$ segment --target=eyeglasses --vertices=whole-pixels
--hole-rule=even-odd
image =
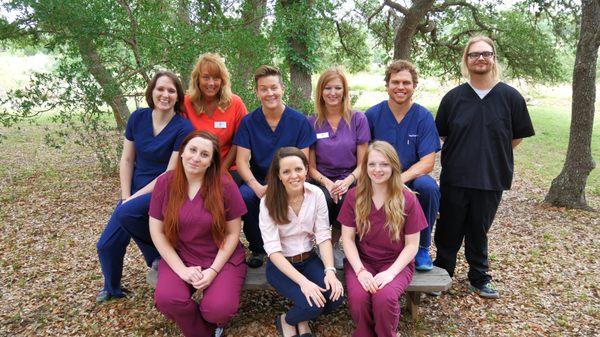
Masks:
[[[482,55],[484,59],[488,59],[494,56],[494,52],[486,51],[484,52],[472,52],[467,54],[468,58],[472,60],[478,60]]]

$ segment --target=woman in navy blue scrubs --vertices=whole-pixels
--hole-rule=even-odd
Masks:
[[[157,177],[174,166],[177,160],[179,146],[185,136],[194,129],[189,122],[180,115],[184,94],[180,80],[171,72],[161,71],[154,76],[146,90],[146,100],[149,108],[141,108],[132,113],[127,123],[120,165],[121,198],[97,244],[97,249],[105,285],[95,299],[99,303],[126,296],[126,291],[121,286],[121,281],[124,256],[132,235],[122,227],[139,229],[148,233],[147,240],[137,235],[134,239],[143,253],[146,263],[150,267],[160,256],[150,240],[148,229],[148,213],[151,194]]]

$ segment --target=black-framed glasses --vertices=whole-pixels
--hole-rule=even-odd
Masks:
[[[467,54],[468,58],[472,60],[478,60],[482,55],[484,59],[488,59],[494,56],[494,52],[486,51],[484,52],[472,52]]]

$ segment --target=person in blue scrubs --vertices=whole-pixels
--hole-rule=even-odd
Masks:
[[[283,104],[282,99],[284,88],[280,71],[274,67],[263,65],[256,70],[254,77],[257,95],[262,105],[244,117],[239,127],[233,142],[238,147],[236,159],[236,164],[239,174],[245,183],[240,186],[240,190],[248,211],[243,218],[244,223],[243,228],[252,255],[247,262],[249,267],[257,268],[262,265],[266,256],[264,248],[258,221],[260,199],[265,194],[267,181],[265,179],[274,154],[281,147],[292,146],[301,149],[308,158],[309,148],[316,140],[316,136],[306,117],[299,112]]]
[[[143,254],[147,265],[152,266],[161,257],[150,239],[148,213],[151,194],[157,177],[174,166],[177,160],[179,145],[188,133],[194,130],[192,125],[180,115],[184,94],[180,80],[171,72],[161,71],[154,76],[146,90],[146,98],[149,108],[141,108],[132,113],[127,123],[120,166],[121,197],[109,221],[97,243],[97,249],[104,280],[104,286],[97,296],[96,301],[100,303],[116,298],[124,297],[127,291],[121,287],[121,282],[124,256],[131,237],[128,228],[143,233],[133,237]]]
[[[397,152],[401,161],[403,171],[401,176],[403,181],[408,187],[417,192],[418,199],[428,222],[428,227],[421,231],[419,249],[415,259],[415,269],[422,271],[432,270],[433,266],[429,253],[429,249],[431,242],[431,232],[438,214],[440,199],[440,190],[435,180],[428,174],[433,170],[436,152],[440,151],[440,141],[432,114],[425,107],[413,102],[412,97],[418,81],[418,75],[415,67],[410,62],[403,60],[396,60],[390,64],[386,70],[385,79],[389,99],[381,102],[366,111],[372,139],[386,141],[393,145]]]

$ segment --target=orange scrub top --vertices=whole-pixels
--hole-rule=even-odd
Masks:
[[[202,113],[198,113],[192,104],[189,95],[185,95],[184,104],[186,110],[183,115],[191,122],[195,129],[207,131],[217,136],[220,142],[220,153],[222,160],[226,157],[231,148],[234,136],[241,122],[243,117],[248,113],[245,105],[239,96],[232,94],[231,100],[231,104],[224,110],[218,106],[212,116]],[[235,169],[235,165],[230,168]]]

